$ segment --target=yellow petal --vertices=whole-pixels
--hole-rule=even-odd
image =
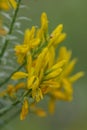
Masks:
[[[38,38],[34,39],[31,41],[31,48],[33,48],[37,47],[40,43],[40,39]]]
[[[71,84],[67,79],[63,79],[64,88],[65,92],[69,95],[72,95],[73,93],[73,89]]]
[[[37,59],[35,69],[36,75],[39,75],[41,69],[43,65],[44,59],[45,56],[48,51],[48,48],[44,48],[43,50],[39,55]]]
[[[30,37],[30,30],[28,29],[25,30],[24,39],[24,45],[29,45]]]
[[[38,89],[34,89],[32,92],[32,93],[33,100],[34,98],[36,102],[39,102],[42,98],[43,100],[43,95],[41,89],[39,87]]]
[[[55,51],[54,46],[51,46],[48,51],[48,55],[47,58],[49,58],[45,60],[48,60],[48,68],[49,68],[53,65],[55,58]]]
[[[41,16],[41,27],[45,33],[46,31],[47,33],[48,27],[48,20],[47,16],[45,12],[43,12]]]
[[[33,26],[32,27],[30,31],[30,40],[34,39],[36,28],[37,27]]]
[[[5,10],[6,10],[6,11],[10,9],[9,5],[7,0],[0,0],[0,9]]]
[[[35,77],[35,80],[32,86],[32,89],[35,90],[38,88],[39,88],[39,84],[40,82],[38,77]]]
[[[24,120],[28,114],[29,112],[29,104],[27,99],[25,99],[23,104],[22,109],[20,116],[20,120]]]
[[[70,82],[72,82],[72,83],[79,79],[79,78],[83,77],[85,73],[83,72],[79,72],[69,78]]]
[[[42,67],[41,69],[39,77],[39,79],[41,82],[44,75],[44,71]]]
[[[55,89],[56,88],[60,88],[60,83],[56,82],[58,81],[50,80],[46,80],[48,81],[43,81],[43,85],[46,86],[48,86]]]
[[[16,80],[23,78],[25,78],[29,75],[27,73],[21,72],[17,72],[15,73],[14,73],[12,77],[11,78],[11,79]]]
[[[62,71],[62,69],[60,68],[50,73],[44,77],[44,80],[52,79],[58,77]]]
[[[25,84],[26,83],[22,82],[17,84],[16,85],[14,88],[16,92],[20,89],[25,88]]]
[[[67,65],[64,72],[64,75],[67,76],[72,72],[76,63],[77,59],[72,60],[68,65],[67,63]]]
[[[8,0],[11,5],[15,10],[17,6],[17,2],[14,0]]]
[[[58,100],[67,100],[66,95],[64,92],[60,91],[54,91],[52,94],[53,97]]]
[[[55,45],[57,45],[63,41],[66,37],[66,33],[63,33],[61,32],[63,28],[63,25],[62,24],[58,25],[58,26],[52,33],[50,37],[49,43],[48,46],[51,46],[52,45],[56,47]]]
[[[17,45],[16,44],[15,49],[17,55],[23,53],[21,54],[26,54],[28,50],[28,47],[25,45]]]
[[[66,36],[66,33],[63,33],[61,34],[60,35],[58,38],[58,40],[57,38],[55,42],[54,45],[58,45],[60,43],[65,40]]]
[[[36,28],[35,27],[34,25],[31,29],[32,30],[28,29],[25,31],[24,40],[24,45],[27,45],[30,50],[31,46],[31,42],[34,38]]]
[[[27,67],[26,65],[28,73],[31,73],[32,63],[32,57],[31,53],[28,53],[27,58]]]
[[[50,35],[55,36],[56,32],[58,34],[60,34],[63,29],[63,24],[59,24],[52,33],[52,34]]]
[[[62,60],[66,60],[66,63],[70,60],[72,52],[71,54],[71,51],[68,51],[66,47],[64,46],[60,48],[59,52],[58,61]]]
[[[35,77],[36,76],[31,76],[33,77],[28,78],[28,86],[27,84],[28,89],[32,88],[32,84],[34,83]]]
[[[63,67],[66,62],[66,60],[61,60],[63,61],[60,61],[54,65],[51,69],[51,70],[55,70],[61,67]]]

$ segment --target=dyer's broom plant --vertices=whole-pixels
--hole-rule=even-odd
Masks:
[[[42,109],[37,107],[37,103],[43,101],[44,97],[48,97],[48,109],[50,113],[53,113],[55,108],[55,102],[59,100],[70,101],[73,99],[73,86],[72,86],[74,82],[84,75],[84,72],[79,72],[73,75],[72,76],[72,72],[76,63],[77,59],[71,59],[72,52],[65,47],[66,46],[61,46],[58,50],[58,54],[56,57],[56,49],[59,45],[66,37],[66,33],[63,32],[63,26],[64,25],[60,24],[49,34],[48,25],[48,19],[47,15],[44,11],[41,15],[41,24],[39,28],[35,26],[31,27],[30,29],[26,29],[24,35],[24,39],[22,43],[20,44],[16,44],[14,48],[16,58],[19,65],[19,67],[15,70],[5,79],[1,82],[0,80],[0,87],[4,87],[5,85],[5,89],[1,89],[0,91],[0,95],[1,99],[5,100],[10,101],[10,105],[8,105],[0,110],[0,116],[4,114],[11,109],[16,106],[21,108],[20,113],[20,120],[24,120],[28,114],[29,113],[31,112],[43,117],[44,116],[46,116],[46,112]],[[16,21],[18,11],[21,4],[21,0],[16,1],[14,0],[0,0],[0,9],[4,11],[10,10],[10,8],[13,8],[13,15],[10,26],[8,32],[4,29],[2,25],[2,21],[1,20],[0,31],[0,36],[4,35],[4,37],[7,37],[7,35],[11,35],[14,28],[14,25]],[[11,39],[5,39],[5,42],[0,51],[0,63],[1,63],[5,52],[6,52],[7,47],[10,40]],[[11,84],[7,84],[11,79]]]

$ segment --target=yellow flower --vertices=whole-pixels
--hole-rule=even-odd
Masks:
[[[56,46],[64,40],[65,40],[66,36],[66,33],[62,33],[63,27],[63,25],[61,24],[59,25],[58,25],[52,33],[51,33],[49,42],[48,46],[52,46],[50,45]]]
[[[25,99],[23,103],[22,110],[20,116],[20,120],[24,120],[27,115],[28,115],[29,111],[29,104],[27,99]]]
[[[65,63],[65,61],[64,60],[56,63],[57,64],[52,64],[52,65],[50,68],[48,65],[50,62],[48,58],[45,56],[48,56],[49,50],[47,47],[43,49],[43,50],[38,56],[35,60],[35,63],[34,61],[31,55],[31,53],[28,54],[27,59],[26,71],[28,72],[24,73],[26,72],[17,72],[13,74],[12,79],[17,80],[22,78],[26,78],[27,80],[27,89],[31,89],[32,91],[31,90],[32,98],[34,99],[38,102],[42,99],[43,99],[42,89],[40,87],[47,84],[49,88],[51,85],[51,87],[53,86],[54,88],[55,84],[57,86],[59,85],[57,84],[55,79],[58,77],[59,77],[60,73],[62,73],[63,69],[62,69]],[[53,56],[55,56],[54,53],[53,51]],[[48,80],[52,80],[51,82]],[[34,64],[32,63],[34,62]],[[53,58],[54,60],[54,57]],[[50,82],[47,82],[48,81]]]
[[[24,59],[28,51],[28,47],[25,45],[17,45],[15,48],[17,58],[17,62],[21,64],[24,62]]]
[[[14,0],[0,0],[0,9],[5,10],[9,10],[11,6],[12,7],[13,7],[15,10],[17,6],[17,2]]]
[[[47,40],[48,27],[48,20],[47,16],[45,12],[43,12],[41,16],[41,27],[39,31],[39,34],[42,39],[43,43],[46,39]]]
[[[41,16],[41,26],[42,30],[46,33],[48,29],[48,20],[47,15],[44,11]]]
[[[26,62],[24,66],[24,70],[26,71],[22,72],[22,71],[14,73],[12,77],[13,80],[18,80],[23,78],[25,79],[26,89],[25,94],[27,90],[28,92],[26,96],[33,99],[33,103],[36,103],[44,99],[45,94],[46,95],[50,97],[50,100],[48,105],[50,114],[51,113],[53,113],[55,108],[55,103],[57,100],[70,101],[73,99],[73,86],[72,86],[74,82],[84,75],[84,72],[79,72],[73,75],[71,75],[77,60],[75,59],[71,60],[71,56],[72,52],[67,50],[66,47],[60,47],[58,56],[56,59],[56,47],[66,38],[66,34],[62,32],[63,28],[63,25],[61,24],[57,26],[51,34],[50,36],[48,33],[48,19],[46,13],[42,13],[41,18],[41,26],[38,30],[34,25],[31,29],[27,29],[25,32],[24,40],[22,45],[17,45],[15,48],[16,53],[18,62],[21,63],[23,63],[25,59],[26,61]],[[21,114],[21,120],[23,120],[26,116],[28,113],[28,101],[24,101]],[[35,109],[31,109],[38,115],[43,116],[46,114],[44,112],[38,109],[34,108]]]
[[[17,4],[16,0],[8,0],[9,3],[15,10],[17,6]]]
[[[6,90],[5,90],[0,93],[0,97],[6,96],[7,94],[12,98],[16,98],[16,95],[15,95],[17,91],[21,89],[25,89],[25,84],[22,82],[15,85],[15,86],[11,84],[8,85]]]
[[[16,45],[15,50],[17,58],[18,63],[22,64],[23,63],[25,58],[27,55],[31,50],[32,49],[37,47],[40,43],[40,39],[37,37],[35,37],[35,27],[33,26],[30,31],[28,28],[25,32],[24,41],[22,45]]]
[[[0,9],[7,10],[9,10],[9,7],[8,0],[0,0]]]
[[[42,99],[43,99],[43,95],[41,89],[39,87],[39,85],[37,89],[34,88],[32,91],[32,95],[33,99],[37,100],[35,101],[38,102]]]
[[[56,29],[52,32],[51,36],[49,38],[48,31],[48,20],[47,16],[45,12],[43,12],[41,16],[41,25],[40,29],[36,29],[36,27],[34,26],[30,29],[28,29],[25,31],[24,40],[23,44],[19,45],[16,46],[15,49],[16,54],[18,63],[22,64],[24,61],[24,59],[26,59],[28,53],[33,50],[33,52],[37,52],[39,47],[43,46],[42,45],[47,43],[48,49],[49,47],[49,52],[48,56],[50,62],[49,63],[49,67],[52,64],[53,60],[53,59],[54,58],[49,58],[50,57],[49,55],[51,55],[51,51],[52,51],[52,55],[55,55],[55,47],[65,39],[66,35],[67,34],[63,33],[62,34],[63,26],[62,24],[58,25]],[[52,61],[50,60],[52,59]]]
[[[57,69],[54,71],[45,76],[44,80],[47,80],[55,78],[60,75],[60,74],[63,70],[60,68],[58,69]]]
[[[59,62],[64,59],[66,60],[64,61],[66,61],[64,66],[63,69],[62,73],[61,73],[57,79],[58,84],[59,82],[59,86],[58,88],[54,88],[53,90],[53,88],[49,88],[48,91],[51,95],[51,102],[49,104],[49,110],[52,114],[53,110],[54,106],[52,109],[51,106],[52,108],[52,104],[54,104],[55,100],[64,100],[71,101],[73,97],[73,87],[72,85],[73,83],[84,75],[84,72],[79,72],[73,75],[71,75],[72,70],[73,71],[76,61],[76,59],[70,61],[71,56],[71,52],[66,49],[66,47],[61,47],[59,53],[58,62]]]
[[[84,72],[79,72],[74,75],[70,77],[69,76],[69,81],[73,83],[74,82],[79,79],[79,78],[84,76]]]
[[[13,74],[15,75],[12,76],[12,79],[17,80],[23,78],[25,78],[29,75],[27,73],[21,72],[17,72]]]

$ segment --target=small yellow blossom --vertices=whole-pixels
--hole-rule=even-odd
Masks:
[[[63,70],[60,68],[58,69],[57,69],[54,71],[45,76],[44,80],[47,80],[52,79],[58,77]]]
[[[44,48],[42,52],[41,52],[37,58],[35,69],[36,71],[36,75],[39,75],[42,67],[43,67],[43,63],[44,59],[45,56],[48,51],[48,48]]]
[[[35,98],[36,102],[39,102],[42,98],[43,100],[43,95],[41,89],[39,88],[32,90],[32,96],[34,100]]]
[[[24,78],[28,76],[29,75],[23,72],[16,72],[12,77],[12,79],[16,80],[19,79]]]
[[[66,36],[66,33],[62,33],[63,27],[63,25],[61,24],[56,27],[58,28],[55,28],[55,29],[50,36],[50,38],[48,46],[52,46],[50,45],[56,46],[64,40],[65,40]]]
[[[84,76],[85,74],[83,71],[81,72],[79,72],[69,78],[69,80],[72,84],[73,83],[76,81],[80,78]]]
[[[45,34],[47,32],[48,28],[48,20],[47,16],[45,12],[43,12],[41,16],[41,27]]]
[[[15,48],[16,55],[18,59],[17,58],[18,63],[22,64],[23,63],[25,58],[31,49],[33,49],[37,47],[40,43],[40,38],[36,37],[35,36],[35,29],[37,29],[33,26],[30,31],[28,28],[25,32],[24,41],[22,45],[17,45]]]
[[[0,9],[5,10],[9,10],[11,6],[12,7],[15,9],[16,9],[17,5],[17,4],[16,0],[0,0]]]
[[[28,115],[29,111],[29,104],[27,99],[25,99],[23,103],[22,110],[20,116],[20,120],[24,120],[27,115]]]
[[[22,81],[21,83],[19,83],[15,85],[10,84],[8,85],[6,90],[5,90],[0,93],[0,97],[6,96],[8,94],[10,97],[15,98],[16,95],[14,94],[16,94],[18,90],[23,89],[25,89],[25,85]]]
[[[16,0],[8,0],[9,3],[15,10],[17,6],[17,4]]]

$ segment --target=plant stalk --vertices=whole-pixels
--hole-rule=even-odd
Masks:
[[[14,24],[16,20],[19,9],[21,1],[22,0],[18,0],[17,5],[17,7],[15,11],[14,10],[14,14],[10,27],[8,34],[9,35],[11,35],[14,27]],[[5,51],[7,48],[9,42],[10,41],[6,39],[6,40],[3,47],[1,52],[0,55],[0,64],[2,60],[1,60],[5,52]]]

